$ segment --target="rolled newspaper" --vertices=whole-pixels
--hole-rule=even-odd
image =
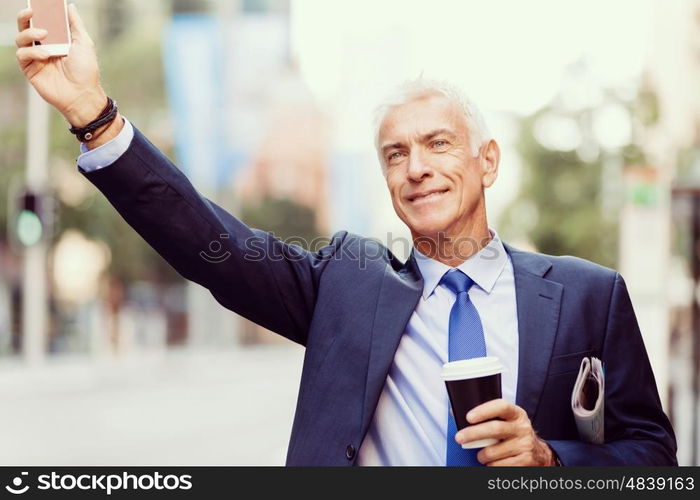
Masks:
[[[581,363],[580,370],[571,397],[571,404],[577,427],[581,440],[589,443],[598,444],[604,443],[604,396],[605,392],[604,373],[602,362],[598,358],[592,357],[584,357]]]

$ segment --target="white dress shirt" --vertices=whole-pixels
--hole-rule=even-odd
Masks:
[[[448,361],[448,340],[449,316],[456,297],[446,286],[439,284],[442,277],[451,267],[424,255],[414,248],[414,254],[424,282],[423,293],[401,339],[368,431],[358,453],[357,465],[421,465],[442,466],[446,465],[447,428],[449,405],[448,395],[441,374],[442,365]],[[488,246],[457,267],[475,282],[468,294],[480,316],[485,338],[487,355],[499,357],[505,368],[502,377],[502,391],[504,399],[515,404],[518,366],[518,330],[515,288],[512,264],[498,235],[491,230],[493,238]]]
[[[448,409],[448,394],[440,375],[442,366],[448,359],[448,329],[450,312],[456,296],[439,281],[450,267],[426,256],[414,249],[416,260],[424,282],[423,293],[402,337],[379,400],[371,425],[358,453],[358,465],[445,465]],[[468,293],[479,314],[483,326],[488,356],[497,356],[505,367],[502,377],[503,398],[514,403],[517,384],[518,358],[518,333],[516,299],[512,264],[497,234],[492,231],[493,238],[487,246],[458,267],[476,283]],[[78,164],[81,171],[88,172],[111,165],[127,150],[134,136],[134,130],[128,120],[124,119],[125,126],[115,139],[91,151],[82,146]]]
[[[93,150],[88,151],[84,144],[80,145],[82,154],[78,157],[78,166],[83,172],[88,172],[111,165],[113,163],[126,152],[134,136],[134,132],[132,124],[124,118],[124,126],[118,135],[110,141]]]

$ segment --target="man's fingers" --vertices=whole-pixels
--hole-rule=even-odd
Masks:
[[[28,64],[34,61],[45,61],[50,59],[51,55],[40,47],[24,47],[18,49],[16,53],[17,59],[22,65]]]
[[[86,41],[90,40],[89,35],[75,5],[71,3],[68,7],[68,15],[72,39],[75,41]]]
[[[46,37],[48,33],[46,30],[38,28],[30,28],[21,32],[16,36],[15,41],[17,47],[28,47],[32,46],[33,42],[41,40]]]
[[[30,19],[33,13],[30,8],[25,8],[18,13],[17,20],[18,31],[22,32],[30,27]]]
[[[528,440],[518,439],[507,439],[493,445],[485,447],[478,452],[477,459],[483,464],[485,464],[511,457],[519,455],[527,451]]]
[[[515,433],[514,424],[499,420],[492,420],[469,426],[455,434],[455,440],[461,444],[474,441],[493,438],[501,440],[512,437]]]
[[[482,404],[471,410],[467,415],[468,422],[472,424],[477,423],[496,418],[500,418],[506,420],[511,420],[515,419],[519,416],[521,409],[514,405],[503,399],[495,399]]]
[[[521,456],[516,456],[512,457],[509,457],[491,462],[485,465],[492,466],[519,466],[526,465],[525,459]]]

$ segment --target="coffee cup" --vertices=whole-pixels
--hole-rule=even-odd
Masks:
[[[503,366],[497,357],[481,357],[444,363],[442,371],[442,377],[446,385],[457,430],[461,430],[470,425],[467,421],[466,414],[474,408],[485,402],[502,397],[501,386],[501,374],[503,370]],[[482,448],[497,443],[498,440],[489,438],[462,444],[462,448],[467,449]]]

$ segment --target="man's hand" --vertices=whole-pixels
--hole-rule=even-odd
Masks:
[[[107,104],[107,97],[100,85],[99,71],[94,44],[87,32],[75,6],[70,3],[68,11],[72,44],[68,56],[62,57],[51,56],[40,46],[33,46],[33,41],[41,41],[48,33],[44,30],[30,27],[30,20],[33,14],[31,9],[25,9],[19,12],[17,19],[19,33],[15,39],[18,49],[16,53],[20,68],[26,77],[42,98],[61,112],[70,124],[77,127],[83,127],[96,118]]]
[[[497,399],[485,403],[471,410],[466,416],[470,426],[458,432],[454,437],[459,444],[481,439],[490,438],[500,439],[499,443],[481,449],[477,455],[478,462],[490,466],[556,466],[554,455],[548,444],[539,438],[534,431],[525,410],[502,399]]]

